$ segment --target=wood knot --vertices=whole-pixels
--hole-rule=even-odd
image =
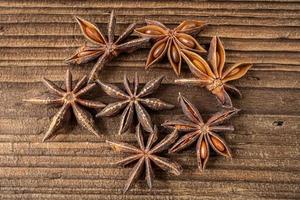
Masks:
[[[275,121],[273,123],[274,126],[283,126],[284,122],[285,121],[279,120]]]

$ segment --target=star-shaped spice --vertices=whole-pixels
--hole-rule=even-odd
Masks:
[[[136,161],[135,165],[131,171],[124,188],[123,192],[126,193],[132,186],[140,177],[144,170],[145,172],[145,178],[148,186],[151,190],[154,176],[152,165],[153,164],[157,165],[161,169],[177,176],[181,174],[182,170],[181,166],[177,163],[170,160],[164,157],[159,156],[156,154],[160,153],[166,149],[176,140],[177,136],[177,131],[175,130],[158,143],[154,145],[158,138],[157,128],[155,126],[153,132],[150,133],[146,144],[144,143],[144,139],[142,133],[141,127],[139,124],[136,129],[136,136],[139,147],[136,147],[129,144],[106,141],[112,148],[115,151],[126,153],[130,153],[131,155],[117,162],[116,165],[121,165],[125,166]]]
[[[196,153],[197,157],[198,167],[201,171],[204,170],[210,155],[210,147],[217,153],[226,157],[231,157],[230,149],[227,146],[224,140],[216,134],[216,132],[227,131],[232,131],[234,130],[233,126],[227,125],[221,125],[224,121],[228,119],[239,111],[238,109],[232,108],[228,110],[216,113],[208,119],[205,124],[199,112],[194,105],[193,105],[184,97],[179,94],[179,101],[182,109],[187,119],[183,119],[165,122],[163,125],[165,127],[177,130],[185,133],[169,150],[170,153],[173,153],[183,149],[191,145],[197,141],[196,146]]]
[[[100,85],[104,92],[110,96],[115,98],[120,99],[120,101],[113,103],[108,104],[107,106],[96,115],[97,117],[102,116],[112,116],[118,113],[122,110],[124,110],[121,117],[121,122],[119,130],[119,134],[126,132],[131,126],[133,121],[134,113],[136,113],[138,120],[146,131],[153,132],[153,124],[150,116],[144,107],[145,106],[153,110],[157,110],[170,109],[175,106],[156,98],[144,98],[156,91],[159,87],[164,77],[162,76],[156,79],[150,81],[138,92],[139,83],[137,74],[135,74],[133,84],[130,84],[126,75],[124,75],[124,83],[125,92],[116,86],[111,84],[105,84],[99,80],[95,81]]]
[[[36,104],[57,105],[61,106],[58,112],[53,116],[52,121],[49,128],[45,134],[43,141],[47,140],[52,136],[55,131],[61,128],[62,124],[70,119],[72,110],[79,124],[90,132],[98,136],[98,131],[91,114],[82,107],[95,108],[102,108],[106,105],[98,101],[88,100],[81,97],[86,94],[93,89],[96,85],[96,83],[91,84],[87,85],[87,77],[85,76],[77,82],[77,83],[73,89],[72,84],[72,76],[71,71],[67,70],[65,81],[65,89],[63,89],[51,81],[45,78],[43,80],[44,85],[47,87],[52,94],[46,94],[36,98],[23,100],[29,102]]]
[[[174,29],[170,29],[161,23],[157,21],[150,20],[146,20],[147,25],[141,28],[134,30],[144,38],[150,38],[156,42],[151,49],[148,56],[146,64],[146,69],[148,68],[160,60],[167,54],[168,59],[173,69],[177,76],[179,76],[181,71],[181,50],[184,49],[199,53],[207,52],[206,50],[200,46],[198,42],[190,35],[197,35],[202,29],[205,23],[201,21],[192,20],[188,21],[184,21],[178,26]]]
[[[88,21],[79,17],[75,17],[78,23],[85,38],[93,44],[84,45],[77,50],[75,54],[66,60],[66,62],[79,64],[86,63],[93,60],[98,59],[91,72],[89,76],[88,83],[89,83],[95,80],[99,71],[103,68],[105,64],[111,60],[112,58],[117,57],[120,53],[125,52],[129,53],[145,45],[150,39],[145,38],[141,38],[132,40],[125,42],[124,41],[134,30],[136,24],[134,23],[128,26],[128,28],[120,35],[116,41],[114,41],[114,38],[116,22],[114,11],[112,11],[110,16],[110,20],[108,26],[108,39],[105,38],[99,29],[95,25]]]
[[[194,84],[198,85],[202,87],[206,87],[212,94],[216,95],[217,99],[226,107],[232,107],[232,102],[230,97],[227,93],[226,90],[236,94],[241,98],[241,93],[237,88],[232,85],[228,84],[229,81],[235,80],[243,77],[252,66],[252,64],[246,63],[240,63],[236,64],[231,67],[224,69],[225,59],[225,51],[223,45],[218,37],[213,37],[210,46],[208,56],[208,63],[202,57],[195,53],[188,50],[182,50],[181,54],[184,59],[187,63],[191,71],[197,78],[175,80],[176,83],[187,84]]]

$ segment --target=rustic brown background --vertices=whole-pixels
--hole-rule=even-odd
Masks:
[[[154,199],[196,199],[201,198],[224,199],[300,199],[300,152],[299,148],[300,118],[300,3],[295,0],[257,1],[234,0],[230,1],[129,1],[64,1],[56,0],[24,1],[9,0],[0,2],[0,124],[0,199]],[[117,16],[117,35],[131,22],[137,22],[142,25],[144,18],[159,20],[171,27],[186,19],[203,19],[209,24],[199,36],[198,41],[207,48],[210,38],[214,35],[219,35],[225,44],[228,65],[237,62],[253,62],[254,66],[245,77],[234,84],[241,89],[244,96],[242,100],[233,100],[234,105],[244,110],[231,121],[237,131],[223,134],[233,151],[234,158],[230,161],[220,156],[212,156],[204,174],[197,170],[194,150],[185,151],[172,157],[184,166],[184,173],[177,178],[158,171],[153,191],[149,191],[143,181],[139,182],[126,196],[122,196],[122,189],[131,168],[112,167],[108,163],[122,157],[112,152],[105,143],[105,139],[134,142],[134,134],[116,135],[119,117],[97,120],[102,133],[99,139],[77,126],[75,122],[68,130],[64,130],[50,143],[41,143],[45,131],[48,127],[51,117],[57,109],[46,106],[35,106],[22,102],[22,98],[29,98],[46,90],[40,81],[43,76],[60,83],[68,66],[62,61],[72,54],[85,41],[72,15],[78,15],[97,23],[106,35],[106,25],[111,9],[115,9]],[[220,109],[214,97],[202,88],[178,86],[173,84],[175,77],[167,62],[160,63],[152,70],[146,72],[143,67],[149,49],[143,49],[133,54],[120,56],[107,66],[101,76],[104,81],[120,84],[125,72],[132,78],[135,71],[139,73],[141,82],[144,83],[160,74],[166,74],[166,80],[155,96],[175,104],[179,90],[191,99],[205,116]],[[155,122],[160,123],[182,113],[178,105],[175,110],[164,112],[150,112]],[[79,78],[91,69],[92,65],[71,66],[75,79]],[[114,100],[106,97],[99,89],[92,95],[107,103]],[[188,69],[184,66],[182,77],[190,76]]]

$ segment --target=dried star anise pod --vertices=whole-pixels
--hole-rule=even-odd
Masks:
[[[187,84],[193,84],[198,85],[202,87],[206,87],[210,92],[216,96],[223,106],[228,107],[232,107],[232,102],[230,97],[227,93],[226,90],[237,95],[241,98],[241,93],[237,88],[232,85],[228,84],[229,81],[235,80],[243,77],[252,66],[252,64],[246,63],[239,63],[232,66],[224,70],[225,58],[225,51],[223,45],[218,37],[213,37],[212,42],[211,40],[208,56],[208,63],[202,57],[195,53],[187,50],[182,50],[181,53],[182,56],[187,63],[191,71],[197,78],[185,79],[181,79],[175,80],[176,83]]]
[[[178,130],[178,132],[182,132],[186,133],[169,149],[169,153],[173,153],[183,149],[191,145],[196,141],[196,151],[198,167],[202,172],[204,170],[210,155],[210,147],[217,153],[226,157],[231,157],[230,149],[227,146],[224,140],[216,134],[216,132],[227,131],[232,131],[234,130],[233,126],[229,125],[221,125],[224,121],[228,119],[239,111],[239,109],[231,108],[227,110],[216,113],[208,119],[205,124],[199,112],[194,105],[193,105],[184,97],[179,94],[179,101],[182,109],[187,119],[183,119],[171,121],[167,121],[162,125],[168,128]]]
[[[184,49],[199,53],[207,52],[197,41],[192,35],[196,35],[200,32],[204,25],[204,22],[200,21],[192,20],[188,21],[184,21],[178,26],[173,30],[168,28],[160,22],[151,20],[146,20],[147,25],[141,28],[134,30],[144,38],[150,38],[156,42],[151,49],[148,56],[146,64],[146,69],[153,65],[164,57],[166,53],[169,61],[173,69],[177,76],[179,76],[181,71],[181,50]]]
[[[119,134],[123,133],[129,129],[133,121],[134,113],[136,113],[138,120],[146,131],[153,132],[153,124],[150,116],[144,107],[145,106],[153,110],[157,110],[170,109],[175,106],[156,98],[144,98],[157,90],[163,80],[164,76],[158,78],[150,81],[138,92],[139,83],[137,74],[135,74],[133,84],[130,84],[126,75],[124,75],[124,81],[125,92],[114,85],[110,84],[105,84],[99,80],[95,81],[101,86],[105,93],[112,97],[120,99],[120,101],[109,104],[101,111],[96,115],[97,117],[102,116],[112,116],[118,113],[122,110],[124,110],[121,117],[121,122],[119,130]]]
[[[53,116],[52,121],[49,128],[45,134],[43,141],[47,140],[52,136],[55,131],[61,128],[62,124],[70,119],[71,115],[71,111],[73,111],[78,123],[84,128],[98,136],[98,131],[91,114],[81,107],[83,106],[90,108],[102,108],[106,105],[97,101],[82,99],[84,98],[81,97],[96,87],[96,83],[91,84],[87,85],[87,77],[85,76],[77,82],[77,83],[73,89],[72,84],[72,75],[70,71],[71,70],[67,70],[65,81],[65,85],[66,89],[61,88],[51,81],[43,77],[43,83],[49,90],[53,94],[47,94],[40,97],[35,98],[31,99],[25,99],[25,101],[37,104],[56,105],[60,105],[61,107],[59,111]]]
[[[108,26],[108,39],[105,38],[99,29],[95,25],[88,21],[79,17],[75,17],[78,23],[85,38],[93,44],[84,45],[78,49],[76,53],[71,57],[66,60],[66,62],[79,64],[86,63],[94,59],[98,59],[91,72],[89,76],[88,83],[89,83],[95,80],[97,76],[97,72],[99,72],[107,62],[109,62],[112,58],[117,57],[120,53],[125,52],[130,53],[144,45],[150,40],[146,38],[142,38],[131,40],[127,42],[121,43],[133,32],[136,25],[135,23],[129,25],[127,29],[120,35],[116,41],[114,41],[114,38],[116,22],[114,11],[112,11],[110,16],[110,20]]]
[[[158,134],[156,126],[154,127],[153,132],[150,133],[146,144],[145,145],[140,124],[136,127],[136,138],[140,148],[124,143],[118,143],[114,142],[106,141],[112,148],[115,151],[133,154],[119,161],[114,165],[120,165],[124,166],[136,161],[135,165],[131,171],[124,188],[123,192],[126,193],[141,176],[143,171],[145,171],[145,178],[148,186],[151,190],[154,176],[152,165],[153,164],[157,165],[161,169],[177,176],[181,174],[182,170],[181,166],[177,163],[170,160],[164,157],[156,155],[167,149],[176,139],[178,135],[176,129],[170,134],[168,135],[158,143],[154,145],[158,138]]]

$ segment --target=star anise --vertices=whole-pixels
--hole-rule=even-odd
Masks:
[[[140,148],[124,143],[118,143],[114,142],[106,141],[112,148],[115,151],[133,154],[119,161],[114,165],[122,165],[124,166],[136,161],[137,161],[135,165],[131,171],[124,188],[123,192],[126,193],[140,177],[143,171],[145,171],[145,178],[148,186],[151,190],[154,176],[152,165],[153,164],[157,165],[161,169],[177,176],[181,174],[182,170],[181,166],[179,164],[168,159],[157,155],[156,154],[160,153],[166,149],[176,140],[177,136],[177,131],[175,130],[154,146],[153,147],[154,143],[158,140],[158,135],[156,126],[154,127],[153,132],[150,133],[146,144],[144,143],[144,139],[142,133],[141,127],[139,124],[136,129],[136,138]]]
[[[83,127],[97,136],[98,136],[98,131],[91,114],[81,107],[83,106],[90,108],[102,108],[106,105],[97,101],[83,99],[82,96],[92,90],[96,85],[96,83],[86,85],[87,77],[85,76],[77,82],[74,88],[72,88],[72,75],[70,71],[71,70],[67,70],[65,81],[66,90],[61,88],[51,81],[43,77],[43,83],[49,90],[52,94],[46,94],[36,98],[24,100],[25,101],[37,104],[56,105],[60,105],[61,107],[59,111],[53,116],[52,121],[49,128],[45,134],[43,141],[47,140],[52,136],[55,131],[61,128],[62,124],[70,119],[71,113],[71,109],[76,117],[78,123]]]
[[[117,57],[120,53],[125,52],[129,53],[141,47],[147,43],[150,39],[144,38],[135,39],[127,42],[122,43],[133,31],[136,25],[135,23],[129,25],[125,31],[120,35],[116,41],[114,41],[114,38],[116,22],[114,11],[112,11],[110,16],[110,20],[108,26],[108,39],[105,38],[101,32],[95,25],[88,21],[79,17],[75,17],[78,23],[85,38],[93,44],[84,45],[78,49],[74,55],[66,60],[66,62],[79,64],[86,63],[94,59],[98,59],[91,72],[90,73],[88,83],[89,83],[95,80],[97,76],[97,72],[99,72],[107,62],[109,62],[112,58]]]
[[[223,45],[218,37],[213,37],[210,46],[208,56],[208,63],[202,57],[195,53],[185,49],[181,51],[181,55],[187,63],[191,71],[197,78],[187,79],[183,79],[175,80],[176,83],[189,84],[194,84],[198,85],[202,87],[206,87],[211,93],[215,95],[220,102],[226,107],[232,107],[232,102],[230,97],[226,91],[227,90],[241,97],[241,93],[237,88],[232,85],[228,84],[229,81],[235,80],[243,77],[252,66],[252,64],[246,63],[239,63],[232,66],[224,70],[225,58],[225,51]]]
[[[233,108],[231,108],[225,111],[215,113],[215,114],[208,119],[205,124],[199,112],[194,105],[193,105],[184,97],[179,94],[179,101],[182,109],[184,113],[188,120],[184,119],[177,120],[171,121],[167,121],[162,125],[165,127],[177,130],[186,134],[181,137],[169,150],[170,153],[173,153],[183,149],[191,145],[197,140],[196,149],[196,153],[197,157],[198,167],[201,171],[204,170],[210,155],[210,147],[217,153],[226,157],[231,157],[230,149],[227,146],[224,140],[216,134],[216,132],[227,131],[232,131],[234,130],[233,126],[229,125],[221,125],[225,120],[229,119],[232,115],[236,114],[240,110]]]
[[[146,20],[147,25],[141,28],[134,30],[144,38],[150,38],[156,42],[151,49],[148,56],[146,64],[146,69],[148,68],[163,58],[167,52],[168,59],[173,69],[177,76],[179,76],[181,71],[181,50],[184,49],[199,53],[206,52],[206,50],[190,35],[196,35],[200,32],[204,25],[204,22],[200,21],[192,20],[188,21],[184,21],[178,26],[173,30],[168,28],[160,22],[151,20]]]
[[[133,121],[134,113],[136,113],[138,120],[146,131],[153,132],[153,124],[150,116],[144,107],[145,106],[153,110],[157,110],[170,109],[175,106],[156,98],[144,98],[157,90],[163,80],[164,76],[158,78],[150,81],[138,92],[139,83],[137,74],[135,74],[133,84],[130,84],[126,75],[124,75],[124,81],[125,92],[116,86],[111,84],[105,84],[99,80],[95,81],[101,86],[105,93],[112,97],[120,99],[120,101],[108,104],[107,106],[96,115],[97,117],[102,116],[110,116],[114,115],[118,113],[123,109],[124,110],[121,117],[121,122],[119,130],[119,134],[123,133],[129,129]]]

